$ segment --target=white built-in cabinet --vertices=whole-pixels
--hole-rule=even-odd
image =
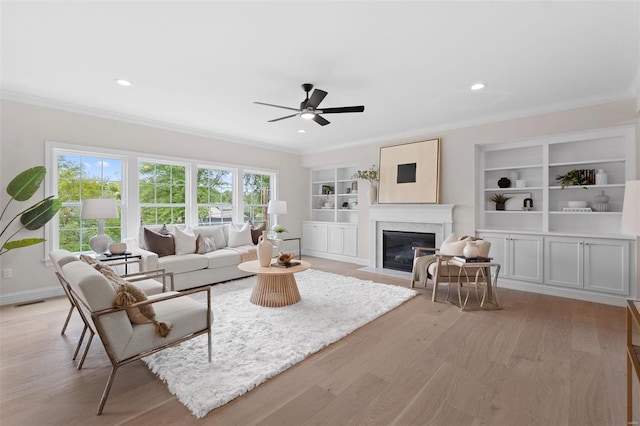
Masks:
[[[571,296],[571,290],[578,297],[589,295],[618,296],[627,297],[636,295],[636,286],[630,284],[636,280],[636,241],[634,237],[620,234],[620,228],[625,181],[636,179],[636,155],[635,130],[633,124],[580,132],[567,133],[511,143],[476,145],[476,226],[478,235],[492,242],[491,255],[502,266],[500,277],[504,284],[523,289]],[[561,186],[556,177],[570,171],[582,169],[603,170],[607,175],[607,182],[582,186]],[[591,208],[602,190],[609,198],[609,211],[569,211],[569,201],[583,201]],[[499,211],[490,199],[497,192],[510,197],[504,211]],[[505,176],[512,184],[505,188],[497,183]],[[525,201],[534,207],[524,210]]]
[[[304,254],[316,256],[349,261],[357,256],[358,206],[358,180],[353,178],[358,168],[354,165],[341,165],[314,169],[310,170],[310,221],[303,222],[302,249]]]
[[[482,233],[478,235],[491,243],[491,255],[496,263],[501,265],[500,275],[504,278],[509,278],[536,283],[542,283],[543,279],[543,237],[535,235],[519,234],[508,234]]]
[[[551,285],[611,293],[625,296],[629,294],[629,248],[630,242],[625,240],[560,237],[549,236],[545,238],[545,282]]]

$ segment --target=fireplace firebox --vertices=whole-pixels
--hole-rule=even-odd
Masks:
[[[382,234],[383,238],[383,252],[382,256],[383,264],[383,268],[411,272],[414,258],[414,252],[412,248],[416,246],[425,247],[435,247],[436,239],[435,233],[392,231],[383,230]]]

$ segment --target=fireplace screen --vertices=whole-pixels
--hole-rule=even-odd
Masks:
[[[411,272],[413,263],[414,255],[413,247],[435,247],[435,233],[408,232],[398,231],[383,231],[383,268]]]

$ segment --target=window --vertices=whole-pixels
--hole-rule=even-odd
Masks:
[[[209,225],[220,224],[226,222],[231,222],[233,217],[233,173],[228,170],[200,167],[197,174],[197,193],[198,225]]]
[[[140,161],[139,166],[139,192],[140,216],[142,223],[146,225],[159,224],[184,224],[186,220],[186,166]]]
[[[271,189],[272,175],[246,172],[243,177],[244,221],[250,220],[254,223],[267,222],[267,210],[268,202],[271,197]]]
[[[57,192],[62,204],[58,217],[59,232],[58,237],[59,248],[75,252],[90,251],[88,243],[90,238],[97,234],[97,220],[84,220],[80,219],[81,207],[81,200],[87,198],[115,198],[120,206],[122,199],[122,159],[63,152],[58,152],[56,156],[57,184]],[[115,241],[121,241],[121,219],[106,219],[104,223],[104,232]]]

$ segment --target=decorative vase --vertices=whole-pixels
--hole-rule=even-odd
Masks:
[[[501,188],[509,188],[511,184],[511,180],[510,179],[506,177],[503,177],[498,180],[498,186]]]
[[[480,252],[480,250],[478,246],[476,241],[467,241],[465,246],[463,249],[463,255],[467,258],[475,258],[479,256]]]
[[[500,211],[504,211],[505,209],[505,203],[496,203],[496,210]]]
[[[257,253],[258,259],[260,266],[265,267],[270,266],[271,260],[273,253],[273,245],[268,239],[268,231],[264,230],[266,231],[262,231],[262,235],[259,236],[258,240],[257,249]]]
[[[109,245],[109,252],[113,255],[120,255],[125,253],[127,249],[127,247],[126,243],[120,242],[122,243],[113,243]]]
[[[597,196],[595,197],[592,205],[592,209],[595,211],[600,212],[605,212],[609,211],[609,204],[608,204],[610,197],[605,194],[604,190],[601,190]]]
[[[369,200],[369,204],[371,205],[375,205],[377,202],[377,187],[372,184],[371,184],[368,191]]]
[[[608,176],[604,171],[603,169],[599,169],[595,177],[595,184],[598,185],[607,185],[608,181]]]

